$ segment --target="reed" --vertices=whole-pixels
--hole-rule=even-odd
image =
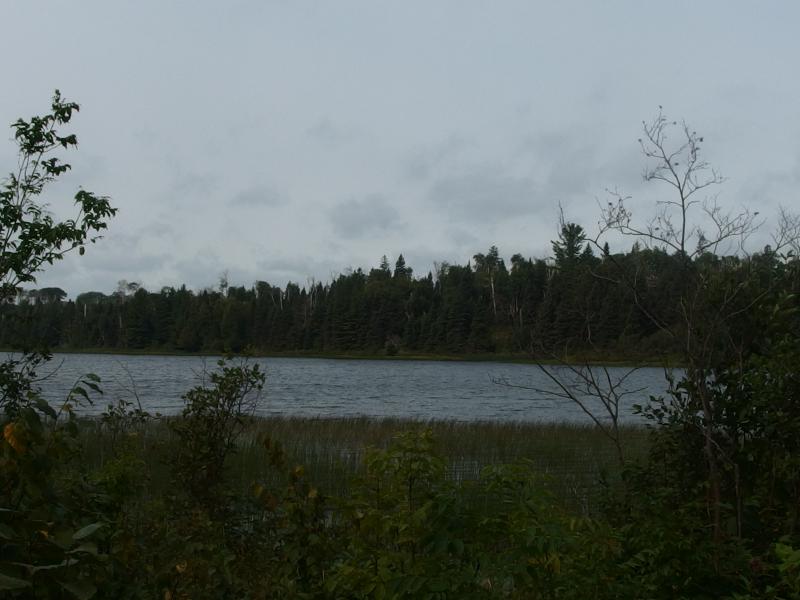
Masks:
[[[238,442],[238,448],[229,465],[231,484],[243,488],[257,481],[276,486],[284,485],[286,475],[269,464],[263,442],[267,438],[281,446],[290,464],[302,465],[310,481],[326,494],[338,496],[348,495],[348,480],[362,469],[365,449],[369,447],[386,447],[399,432],[428,427],[433,431],[437,452],[446,460],[449,479],[460,482],[477,478],[485,466],[528,460],[548,483],[550,490],[567,505],[584,513],[592,513],[596,507],[601,479],[612,482],[619,478],[620,469],[613,445],[597,427],[563,423],[418,421],[389,418],[318,418],[273,416],[251,419]],[[122,443],[134,444],[137,455],[146,465],[151,493],[156,495],[168,488],[171,480],[169,463],[177,441],[166,419],[158,419],[116,435],[99,421],[92,420],[84,435],[84,458],[90,465],[101,467]],[[645,455],[648,445],[648,431],[641,427],[629,426],[622,429],[623,444],[629,458],[635,460]]]

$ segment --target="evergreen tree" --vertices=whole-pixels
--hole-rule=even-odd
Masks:
[[[580,225],[570,222],[571,223],[562,223],[559,233],[559,240],[551,242],[552,247],[557,268],[562,269],[566,269],[576,264],[581,256],[586,250],[584,246],[586,239],[585,233],[583,229]]]
[[[395,264],[394,275],[394,279],[402,279],[406,280],[411,278],[412,270],[406,266],[405,260],[402,254],[400,254]]]

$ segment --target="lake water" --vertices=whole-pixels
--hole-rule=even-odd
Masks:
[[[270,414],[331,417],[360,416],[423,419],[522,421],[562,421],[586,423],[589,419],[574,402],[554,397],[546,392],[556,387],[535,365],[483,362],[454,362],[391,360],[362,360],[295,358],[260,358],[250,360],[264,366],[268,380],[256,412],[262,415]],[[217,366],[214,357],[60,354],[38,374],[46,376],[41,383],[43,395],[51,402],[61,401],[80,375],[91,372],[102,377],[103,396],[95,396],[94,405],[81,409],[82,413],[95,414],[102,412],[107,404],[120,398],[134,400],[134,389],[146,411],[168,414],[178,413],[183,405],[181,395],[199,383],[203,372]],[[619,417],[627,423],[639,419],[631,411],[632,404],[646,402],[650,395],[664,394],[666,386],[663,369],[642,368],[629,375],[623,387],[627,391]],[[613,367],[608,370],[613,379],[627,373],[629,369]],[[585,398],[592,410],[600,410],[596,399]]]

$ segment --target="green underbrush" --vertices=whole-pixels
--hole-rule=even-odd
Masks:
[[[562,424],[422,422],[365,419],[251,418],[265,376],[258,366],[221,361],[205,382],[184,394],[185,407],[180,416],[155,418],[125,400],[109,407],[99,419],[80,419],[73,409],[98,387],[96,376],[86,375],[72,390],[59,413],[33,394],[6,405],[1,446],[6,481],[2,487],[0,589],[10,597],[85,598],[585,598],[588,590],[594,598],[794,598],[798,590],[800,559],[787,517],[796,518],[792,508],[780,515],[766,498],[747,506],[745,526],[759,537],[735,536],[735,506],[724,509],[732,533],[717,541],[710,537],[702,488],[671,480],[692,449],[679,446],[668,429],[621,428],[619,441],[626,449],[623,465],[613,443],[600,429]],[[793,472],[794,461],[774,467]]]

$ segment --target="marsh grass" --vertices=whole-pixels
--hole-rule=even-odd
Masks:
[[[476,479],[485,466],[528,461],[542,477],[553,494],[572,509],[588,515],[596,510],[603,481],[612,484],[619,478],[620,470],[613,445],[597,427],[560,423],[531,423],[416,421],[396,419],[348,418],[267,417],[251,419],[228,466],[231,485],[244,489],[256,481],[275,486],[285,485],[285,474],[270,464],[263,442],[266,437],[282,448],[290,465],[302,465],[309,480],[328,496],[347,496],[349,479],[363,469],[365,449],[369,447],[385,448],[400,432],[428,427],[433,431],[437,451],[446,461],[448,478],[459,483]],[[147,475],[148,493],[156,497],[167,491],[172,481],[170,462],[179,441],[163,417],[115,435],[98,420],[91,420],[84,439],[84,460],[93,467],[102,467],[123,444],[132,449],[135,456],[143,461]],[[622,429],[623,446],[629,458],[635,460],[644,456],[648,443],[648,432],[645,428],[629,426]]]

